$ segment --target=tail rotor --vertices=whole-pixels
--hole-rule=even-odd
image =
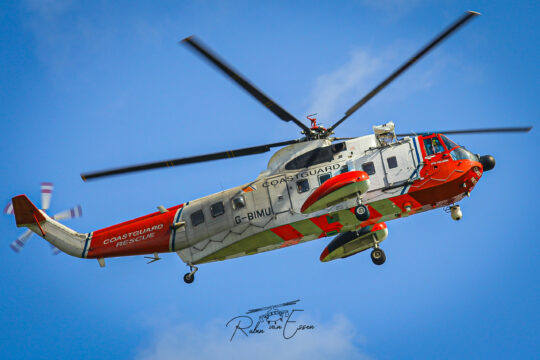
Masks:
[[[52,195],[54,187],[53,183],[47,182],[41,182],[41,210],[45,211],[49,209]],[[52,216],[53,219],[58,221],[60,220],[78,218],[82,216],[82,207],[79,205],[57,213]],[[27,230],[10,244],[11,249],[17,253],[19,253],[29,240],[32,234],[32,230]],[[13,206],[11,200],[4,209],[4,214],[13,215]],[[57,255],[62,252],[51,244],[52,254]]]

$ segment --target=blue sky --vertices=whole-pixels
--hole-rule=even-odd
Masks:
[[[0,352],[7,358],[153,359],[210,358],[359,358],[534,358],[540,339],[539,243],[536,231],[539,171],[536,166],[539,144],[539,3],[535,1],[412,1],[276,2],[265,4],[200,1],[125,2],[29,1],[3,3],[0,9],[0,83],[1,155],[0,201],[24,192],[38,203],[40,181],[55,183],[51,213],[81,203],[84,217],[64,222],[79,231],[87,232],[152,212],[157,205],[171,206],[250,181],[264,169],[271,154],[161,170],[83,183],[78,176],[81,172],[287,140],[300,137],[295,125],[281,122],[231,82],[177,42],[195,33],[298,119],[318,111],[322,124],[330,124],[385,76],[464,11],[471,9],[482,13],[340,126],[337,136],[359,136],[371,132],[371,125],[394,121],[399,131],[528,125],[537,126],[527,135],[451,137],[475,152],[496,156],[497,168],[485,174],[470,198],[461,202],[464,218],[457,224],[442,209],[388,223],[389,236],[383,244],[388,260],[382,267],[373,266],[367,252],[339,261],[322,264],[318,258],[330,238],[265,254],[201,266],[196,282],[189,287],[180,279],[187,269],[175,254],[164,254],[164,260],[147,266],[143,257],[108,259],[106,268],[100,270],[97,261],[50,255],[48,243],[34,236],[20,255],[12,252],[8,244],[21,233],[10,216],[0,217],[3,244],[0,248]],[[302,317],[317,327],[288,341],[268,334],[230,343],[226,321],[252,308],[301,298]]]

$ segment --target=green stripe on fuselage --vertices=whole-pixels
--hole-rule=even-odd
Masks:
[[[401,209],[388,199],[384,199],[384,200],[377,201],[369,204],[371,206],[382,215],[385,216],[389,215],[393,215],[401,213]]]
[[[267,230],[238,241],[224,248],[219,250],[196,262],[197,264],[208,262],[210,261],[223,260],[228,257],[241,253],[251,254],[255,254],[259,248],[271,245],[279,244],[283,243],[283,239],[271,231]]]
[[[324,232],[310,220],[306,218],[306,220],[299,221],[291,224],[292,227],[294,228],[303,235],[305,236],[312,235],[320,235]]]

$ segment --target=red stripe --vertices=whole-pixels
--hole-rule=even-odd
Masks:
[[[292,240],[300,239],[304,236],[299,232],[295,229],[295,228],[288,224],[289,225],[284,225],[270,230],[273,232],[285,241]]]
[[[329,215],[324,215],[319,217],[311,218],[310,219],[313,223],[326,233],[333,232],[335,231],[340,232],[340,231],[343,226],[343,225],[336,220],[336,221]],[[323,235],[326,236],[326,234]]]
[[[399,207],[402,212],[406,212],[405,206],[408,202],[411,206],[411,211],[416,209],[421,208],[422,205],[411,196],[408,194],[404,194],[388,199],[391,201],[398,207]]]

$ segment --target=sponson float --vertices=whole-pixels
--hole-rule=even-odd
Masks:
[[[149,254],[151,261],[159,260],[159,253],[176,252],[191,269],[183,278],[188,284],[193,281],[198,264],[229,259],[281,248],[320,238],[336,236],[322,252],[320,260],[325,262],[347,257],[370,248],[373,264],[382,265],[387,257],[379,245],[389,235],[386,222],[437,208],[448,207],[454,219],[459,220],[462,215],[457,203],[472,191],[485,171],[493,169],[495,165],[494,157],[476,155],[454,142],[438,131],[409,134],[395,134],[393,122],[374,127],[374,134],[352,138],[331,137],[339,125],[409,67],[454,31],[478,14],[474,12],[467,12],[349,109],[341,119],[328,129],[318,126],[314,117],[308,117],[313,123],[308,127],[270,99],[193,37],[185,39],[184,43],[215,65],[283,121],[292,121],[302,129],[303,137],[299,139],[216,153],[114,169],[80,175],[85,180],[137,171],[264,153],[275,147],[283,147],[272,156],[265,170],[253,181],[231,189],[168,208],[159,205],[157,212],[113,226],[87,233],[79,233],[59,223],[34,206],[24,194],[12,199],[17,225],[27,227],[64,252],[77,257],[97,259],[101,266],[105,266],[105,258]],[[449,131],[444,133],[512,132],[529,131],[530,127]]]

